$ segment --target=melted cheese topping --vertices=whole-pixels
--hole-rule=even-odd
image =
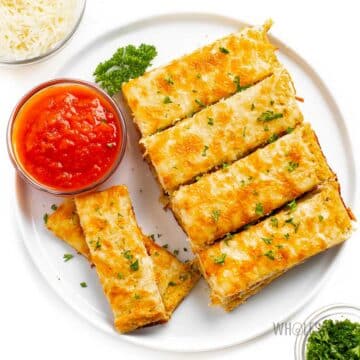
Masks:
[[[271,22],[267,22],[263,27],[255,28],[246,28],[240,32],[228,36],[178,59],[165,66],[153,70],[140,77],[123,84],[122,91],[134,116],[134,120],[144,137],[152,134],[173,124],[177,121],[186,117],[198,111],[203,107],[213,103],[236,92],[239,86],[247,86],[263,79],[272,73],[274,68],[278,63],[274,52],[275,48],[267,39],[266,33],[271,26]]]
[[[200,275],[195,266],[191,263],[183,263],[164,248],[158,245],[147,237],[143,235],[143,240],[148,254],[152,260],[155,279],[167,313],[169,317],[175,309],[188,294],[199,279]],[[79,220],[76,210],[75,204],[73,200],[68,200],[59,206],[57,210],[50,215],[46,224],[48,228],[59,238],[67,243],[91,261],[90,254]]]
[[[168,319],[155,279],[151,258],[147,254],[143,241],[143,235],[136,222],[128,192],[126,186],[117,186],[104,191],[75,198],[76,207],[85,236],[86,242],[90,250],[91,258],[94,264],[105,294],[113,311],[115,328],[121,332],[128,332],[151,323],[162,322]]]
[[[289,74],[283,69],[279,69],[271,76],[256,85],[225,100],[217,103],[201,111],[189,119],[185,120],[166,130],[143,139],[141,141],[151,162],[155,169],[158,178],[165,192],[171,192],[176,189],[182,184],[190,182],[199,174],[205,173],[216,166],[236,160],[246,155],[254,149],[283,134],[290,128],[294,128],[303,118],[295,99],[295,93]],[[259,120],[267,112],[271,112],[279,117],[266,122]]]
[[[242,232],[234,235],[231,239],[220,241],[198,254],[200,265],[204,276],[209,283],[214,301],[222,304],[230,310],[287,270],[312,256],[344,241],[349,237],[352,229],[351,215],[343,204],[339,191],[338,182],[329,182],[321,186],[319,190],[298,201],[296,208],[292,210],[287,207],[276,214]],[[223,264],[216,264],[214,260],[226,253]],[[237,254],[243,254],[240,258]]]
[[[309,124],[305,124],[273,143],[232,164],[227,168],[202,177],[198,182],[181,188],[173,193],[170,203],[175,216],[187,234],[195,252],[227,234],[262,217],[280,206],[312,189],[321,182],[334,176],[328,166],[317,141],[316,137]]]

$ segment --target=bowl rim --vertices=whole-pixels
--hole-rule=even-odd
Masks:
[[[334,303],[322,307],[316,310],[309,315],[304,321],[304,331],[299,332],[296,337],[294,350],[295,360],[306,360],[306,355],[305,351],[308,337],[318,323],[327,319],[331,319],[334,314],[330,312],[327,316],[323,317],[320,316],[332,310],[339,309],[345,310],[346,309],[351,311],[356,314],[360,317],[360,307],[356,305],[344,303]],[[306,325],[309,324],[309,326]]]
[[[82,2],[79,6],[79,12],[76,20],[73,25],[71,29],[63,39],[58,41],[55,46],[51,48],[46,52],[42,54],[38,55],[34,57],[16,60],[12,60],[0,59],[0,66],[9,66],[24,65],[33,64],[47,59],[62,49],[70,40],[78,29],[83,17],[85,11],[87,0],[79,0]]]
[[[37,189],[56,196],[73,196],[86,193],[94,190],[108,180],[118,167],[122,160],[125,154],[127,143],[127,128],[124,114],[121,108],[107,93],[94,83],[74,78],[57,78],[41,83],[27,92],[22,97],[18,102],[12,112],[8,121],[6,133],[7,150],[11,161],[18,174],[28,183]],[[16,118],[20,110],[24,105],[32,96],[41,91],[52,86],[57,86],[63,84],[74,84],[92,88],[107,100],[112,108],[118,119],[121,130],[121,145],[119,151],[115,160],[107,172],[100,178],[96,181],[92,183],[77,189],[61,190],[50,187],[41,183],[32,177],[23,167],[16,157],[12,141],[12,134]]]

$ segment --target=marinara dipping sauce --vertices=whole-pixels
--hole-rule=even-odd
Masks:
[[[77,193],[90,190],[104,181],[109,177],[118,164],[124,152],[126,139],[124,121],[121,113],[109,96],[95,86],[85,82],[74,80],[54,80],[45,86],[36,88],[15,110],[10,128],[11,147],[10,152],[18,168],[23,176],[42,189],[58,194]]]

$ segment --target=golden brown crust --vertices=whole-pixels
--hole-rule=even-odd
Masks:
[[[140,143],[153,166],[164,191],[168,193],[176,189],[181,185],[194,181],[196,176],[207,172],[217,166],[230,163],[246,155],[252,151],[286,133],[288,129],[292,129],[302,122],[303,118],[295,99],[295,92],[288,72],[282,68],[278,68],[274,74],[250,88],[204,109],[190,118],[180,122],[171,128],[142,139]],[[267,122],[258,120],[267,113],[272,113],[279,117]]]
[[[192,263],[183,263],[164,248],[159,245],[144,235],[143,239],[147,252],[150,256],[153,262],[153,268],[156,282],[166,309],[168,315],[171,316],[172,313],[196,284],[200,276],[199,272]],[[49,218],[47,224],[49,230],[53,231],[55,235],[73,247],[83,255],[89,259],[89,249],[86,243],[82,229],[79,222],[74,200],[66,200]],[[77,221],[73,222],[74,216]],[[176,282],[176,286],[172,284]]]
[[[236,231],[245,225],[257,220],[295,198],[313,189],[324,180],[335,177],[326,162],[320,150],[313,131],[309,124],[304,124],[275,142],[235,162],[227,168],[202,177],[199,181],[191,185],[183,186],[172,194],[170,205],[177,219],[188,236],[195,253],[230,232]]]
[[[123,333],[131,331],[146,325],[166,321],[168,317],[157,286],[153,270],[153,264],[146,251],[143,241],[143,235],[136,222],[128,192],[126,186],[117,186],[101,192],[86,195],[75,198],[75,202],[80,221],[90,253],[105,294],[111,306],[114,316],[114,323],[117,330]]]
[[[68,199],[59,206],[56,211],[49,215],[48,219],[46,223],[47,228],[55,234],[59,238],[66,242],[78,252],[84,256],[89,259],[90,255],[89,249],[86,243],[76,210],[75,204],[73,199]]]
[[[346,240],[350,236],[352,229],[352,220],[343,204],[339,191],[338,182],[331,181],[321,185],[318,189],[300,199],[292,208],[288,206],[276,214],[241,232],[234,235],[229,239],[220,241],[198,254],[199,261],[201,270],[211,289],[214,301],[221,304],[228,310],[245,300],[279,275],[315,255]],[[224,258],[222,262],[216,260]]]
[[[208,105],[213,103],[236,92],[238,85],[245,86],[255,83],[270,75],[278,63],[275,53],[275,48],[268,40],[266,34],[272,22],[268,22],[262,27],[245,28],[241,32],[230,35],[180,58],[167,65],[153,70],[140,77],[123,84],[122,89],[123,94],[134,115],[134,120],[143,136],[147,136],[167,127]]]

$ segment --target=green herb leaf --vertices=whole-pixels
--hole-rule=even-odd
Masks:
[[[123,252],[123,255],[126,259],[131,260],[132,260],[133,256],[134,255],[132,255],[130,250],[127,250]]]
[[[318,218],[321,223],[324,219],[325,218],[321,215],[319,215]]]
[[[251,105],[251,110],[252,112],[255,108],[255,104],[253,102]]]
[[[173,252],[175,256],[178,256],[179,254],[179,250],[177,249],[176,248]]]
[[[172,286],[172,287],[177,285],[177,283],[173,281],[170,281],[168,284],[168,286]]]
[[[288,127],[286,131],[288,135],[289,134],[294,130],[294,128],[290,127]]]
[[[219,49],[222,53],[227,54],[231,53],[230,52],[229,50],[224,47],[219,47]]]
[[[290,172],[293,172],[297,167],[298,169],[299,163],[291,161],[290,161],[287,166],[287,170]]]
[[[46,213],[45,213],[43,217],[43,220],[45,224],[47,224],[49,215]]]
[[[87,283],[85,282],[81,282],[80,285],[82,288],[86,288],[87,287]]]
[[[165,80],[169,85],[173,85],[174,83],[173,78],[172,80],[171,76],[167,76],[169,77],[165,78]]]
[[[141,299],[141,296],[138,294],[134,294],[134,298],[137,300]]]
[[[124,276],[120,271],[117,275],[118,279],[124,279]]]
[[[264,215],[264,209],[262,203],[257,203],[255,209],[255,211],[256,215],[260,216]]]
[[[216,264],[223,265],[225,261],[226,255],[227,254],[223,253],[219,256],[214,258],[214,263]]]
[[[220,219],[219,218],[221,213],[220,210],[215,209],[215,210],[212,211],[212,215],[211,216],[215,223],[216,222]]]
[[[207,150],[210,148],[206,145],[205,145],[201,154],[204,158],[207,154]]]
[[[205,107],[205,105],[201,100],[197,99],[195,99],[195,102],[201,107]]]
[[[68,262],[70,260],[75,256],[71,254],[64,254],[63,256],[64,262]]]
[[[150,234],[149,236],[155,243],[155,235],[154,234]]]
[[[236,87],[236,92],[240,92],[245,90],[251,86],[252,85],[247,85],[241,86],[240,83],[240,78],[239,76],[235,76],[233,80],[234,83]]]
[[[52,204],[51,207],[52,210],[55,211],[57,210],[58,206],[56,204]]]
[[[270,217],[271,224],[273,227],[278,228],[278,219],[276,217],[272,217],[271,219]]]
[[[292,201],[287,204],[287,206],[290,210],[291,211],[295,211],[297,207],[297,204],[295,199],[292,200]]]
[[[208,122],[207,121],[208,125],[212,126],[213,124],[214,126],[214,119],[210,117],[207,118]]]
[[[172,101],[170,97],[169,96],[165,96],[163,100],[164,105],[165,104],[169,104],[173,102]]]
[[[272,243],[272,238],[263,237],[261,238],[267,245],[271,245]]]
[[[130,269],[133,271],[137,271],[139,268],[139,262],[137,258],[133,263],[130,264]]]
[[[275,133],[271,135],[268,140],[268,143],[272,143],[274,142],[279,138],[277,134],[275,134]]]
[[[257,120],[261,122],[267,122],[280,118],[284,117],[282,113],[274,113],[273,111],[269,110],[267,110],[260,115]]]
[[[272,260],[275,260],[275,256],[273,250],[271,250],[267,251],[265,254],[264,252],[264,256],[265,256]]]
[[[120,91],[123,83],[143,75],[146,70],[151,64],[152,61],[157,54],[156,48],[151,45],[142,44],[138,47],[130,45],[118,49],[109,60],[104,61],[97,66],[93,74],[95,78],[95,82],[107,92],[111,96]]]

